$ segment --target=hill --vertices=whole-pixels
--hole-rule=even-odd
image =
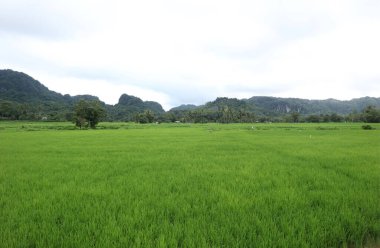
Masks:
[[[109,118],[113,120],[122,121],[134,121],[136,114],[149,110],[153,112],[153,114],[158,115],[163,114],[165,111],[159,103],[151,101],[144,101],[137,97],[125,94],[122,94],[119,99],[117,104],[108,108]]]
[[[139,98],[125,94],[120,96],[119,103],[113,106],[107,105],[96,96],[88,95],[78,95],[76,96],[64,95],[50,90],[45,86],[27,74],[7,69],[8,70],[0,70],[0,119],[42,120],[43,119],[60,121],[67,120],[71,120],[75,103],[81,100],[89,100],[98,101],[104,106],[107,111],[107,120],[121,120],[132,121],[134,115],[143,111],[149,110],[158,115],[165,112],[159,103],[151,101],[143,101]]]
[[[362,111],[365,107],[370,105],[380,108],[380,98],[366,97],[343,101],[333,99],[321,100],[311,100],[295,98],[283,98],[264,96],[255,96],[248,99],[241,99],[221,97],[200,106],[190,104],[177,106],[166,112],[159,103],[151,101],[144,101],[138,97],[126,94],[121,95],[117,104],[113,105],[108,105],[100,101],[98,97],[89,95],[80,95],[76,96],[64,95],[50,90],[45,86],[25,73],[9,70],[0,70],[0,119],[12,119],[39,120],[43,119],[60,121],[72,119],[74,104],[82,99],[99,101],[105,107],[108,121],[134,121],[138,115],[147,111],[158,121],[169,122],[178,120],[192,122],[239,122],[266,121],[287,121],[290,116],[302,118],[313,115],[313,120],[322,119],[326,121],[333,120],[325,116],[334,114],[334,120],[340,120],[339,115],[344,116],[351,115],[350,121],[359,118],[351,116]]]
[[[197,108],[197,106],[192,104],[182,104],[182,105],[175,107],[172,108],[168,111],[181,111],[192,110]]]
[[[10,70],[0,70],[0,100],[12,101],[20,103],[42,102],[51,101],[57,101],[64,102],[65,98],[60,94],[50,90],[38,81],[34,79],[28,75],[24,73]]]
[[[184,108],[172,108],[169,112],[175,115],[182,121],[205,122],[241,122],[264,121],[295,121],[294,118],[298,119],[313,116],[310,120],[304,119],[307,121],[336,121],[343,120],[343,116],[350,116],[350,120],[354,119],[359,120],[360,118],[357,113],[362,112],[365,107],[370,105],[380,108],[380,98],[368,97],[359,98],[346,101],[341,101],[333,99],[321,100],[312,100],[293,98],[282,98],[263,96],[255,96],[248,99],[241,99],[220,97],[203,105],[188,109]]]
[[[329,114],[334,113],[342,115],[346,115],[353,112],[359,112],[363,110],[366,106],[371,105],[378,107],[380,107],[380,98],[368,97],[359,98],[346,101],[341,101],[333,99],[321,100],[311,100],[295,98],[281,98],[261,96],[256,96],[243,101],[245,101],[256,108],[256,112],[262,115],[277,116],[294,112],[304,115],[321,114]]]

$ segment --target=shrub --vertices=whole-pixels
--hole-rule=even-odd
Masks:
[[[369,130],[376,129],[374,128],[370,125],[364,125],[363,124],[362,129],[367,130]]]

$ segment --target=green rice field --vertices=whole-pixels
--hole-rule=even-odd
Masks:
[[[175,124],[143,125],[128,123],[101,123],[96,130],[75,130],[73,123],[56,123],[0,122],[0,247],[380,247],[380,124],[370,124],[376,130],[363,130],[360,123],[288,124]]]

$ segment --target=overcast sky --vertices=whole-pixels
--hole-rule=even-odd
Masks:
[[[163,0],[138,0],[0,0],[0,68],[25,72],[53,90],[63,94],[91,94],[110,104],[116,104],[122,92],[148,100],[159,101],[165,109],[182,104],[202,104],[219,96],[243,98],[260,95],[314,99],[336,98],[342,100],[365,96],[380,97],[380,0],[374,0],[272,0],[268,1],[242,0]]]

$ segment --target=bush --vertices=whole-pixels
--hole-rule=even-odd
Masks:
[[[362,129],[367,130],[371,130],[376,129],[371,126],[369,125],[364,125],[363,124]]]

